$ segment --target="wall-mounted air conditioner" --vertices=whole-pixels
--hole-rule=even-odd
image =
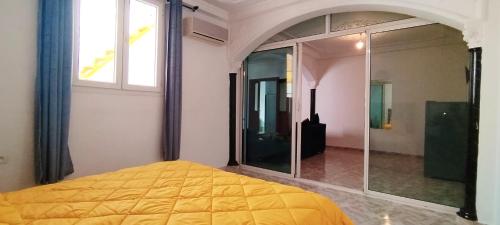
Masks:
[[[199,38],[221,45],[228,41],[228,30],[225,28],[195,17],[186,17],[183,22],[184,35]]]

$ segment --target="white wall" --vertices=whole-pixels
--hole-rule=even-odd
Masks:
[[[0,76],[2,80],[0,84],[0,154],[8,159],[8,163],[0,166],[0,192],[33,185],[34,181],[33,164],[34,104],[34,94],[36,66],[36,38],[37,0],[19,0],[17,1],[0,1],[0,28],[1,32],[0,39]]]
[[[73,87],[70,128],[70,149],[75,168],[72,178],[144,164],[161,160],[161,135],[163,103],[162,93],[124,91],[82,87]],[[34,90],[36,63],[37,0],[17,0],[15,1],[0,1],[0,28],[2,32],[0,43],[0,66],[2,79],[9,82],[0,82],[0,97],[2,104],[0,108],[0,155],[5,155],[9,161],[7,165],[0,165],[0,192],[13,190],[34,185],[33,170],[33,142]],[[181,144],[181,159],[196,161],[218,167],[226,165],[228,156],[228,78],[227,47],[219,46],[185,37],[184,42],[183,87],[183,106]],[[212,19],[201,12],[196,13],[206,19]],[[214,19],[221,26],[226,22]]]
[[[481,96],[480,131],[479,142],[478,176],[477,183],[477,208],[480,221],[488,224],[495,225],[500,224],[500,122],[499,118],[500,112],[500,63],[500,29],[498,29],[500,22],[500,15],[497,10],[500,9],[500,1],[489,1],[487,22],[483,25],[483,44],[482,67]]]
[[[316,60],[318,67],[315,71],[321,71],[321,79],[316,89],[316,112],[319,114],[321,123],[326,123],[326,146],[332,146],[363,149],[364,137],[364,101],[365,69],[365,55]],[[309,118],[310,94],[310,87],[303,85],[302,96],[302,113],[303,119]],[[303,84],[307,82],[303,77]]]
[[[109,90],[96,88],[77,87],[73,86],[70,124],[70,136],[69,143],[75,171],[70,177],[76,177],[114,170],[127,167],[140,165],[161,160],[161,137],[163,102],[161,93],[139,92],[116,90]]]
[[[194,161],[218,167],[226,166],[228,161],[229,141],[228,133],[229,127],[229,78],[228,74],[229,68],[227,61],[226,47],[222,46],[215,46],[196,39],[184,38],[183,93],[183,107],[182,122],[181,145],[181,159]]]

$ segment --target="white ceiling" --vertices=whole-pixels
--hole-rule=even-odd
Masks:
[[[340,57],[343,56],[360,55],[365,54],[365,49],[357,49],[355,46],[357,42],[361,40],[364,41],[366,35],[355,34],[349,35],[338,37],[317,40],[303,43],[310,49],[317,53],[316,57],[319,58]]]

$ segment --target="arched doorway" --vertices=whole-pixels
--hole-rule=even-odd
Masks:
[[[431,24],[427,22],[422,20],[418,20],[420,21],[413,21],[406,24],[407,25],[400,26],[400,24],[395,24],[393,28],[387,28],[387,27],[379,29],[373,28],[367,29],[367,33],[376,33],[387,32],[393,30],[403,29],[408,28],[421,26]],[[452,211],[457,209],[452,209],[444,207],[444,208],[436,205],[432,205],[436,208],[438,208],[445,211]],[[267,45],[259,50],[272,49],[272,43],[271,45]],[[454,23],[456,24],[451,24],[452,26],[464,28],[458,23]],[[287,43],[283,42],[284,46],[280,46],[279,44],[275,46],[276,48],[285,47]],[[293,155],[289,158],[291,158],[291,162],[292,164],[294,160],[298,160],[297,159],[296,157],[295,159]],[[261,35],[263,36],[256,39],[260,39],[265,36],[269,36],[269,34],[263,34]],[[365,172],[365,177],[366,181],[368,179],[367,174],[369,172]],[[239,49],[243,52],[244,52],[244,46]],[[298,40],[300,41],[295,41],[295,43],[299,42],[303,42],[305,40]],[[293,173],[296,170],[292,168],[290,171]],[[366,186],[365,191],[369,191],[367,187]],[[356,33],[356,31],[352,31],[351,33]],[[236,53],[236,58],[238,57],[238,53]],[[368,99],[369,98],[369,94],[367,94]],[[297,120],[295,120],[295,122],[300,122]],[[422,202],[415,202],[420,204]],[[293,44],[293,41],[289,42]],[[369,71],[369,69],[366,70]],[[311,15],[306,15],[309,16]],[[326,34],[329,35],[331,34]],[[422,204],[425,205],[427,204]]]

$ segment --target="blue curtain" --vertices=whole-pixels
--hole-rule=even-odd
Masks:
[[[163,134],[163,156],[164,160],[175,160],[179,158],[180,152],[180,142],[182,103],[181,105],[182,83],[182,0],[170,0],[168,24],[167,49],[167,63],[165,91],[164,129]]]
[[[35,132],[35,177],[37,183],[44,184],[57,182],[73,172],[73,166],[69,151],[68,142],[69,119],[70,109],[71,85],[72,57],[72,0],[39,0],[38,19],[38,54],[36,83]]]

